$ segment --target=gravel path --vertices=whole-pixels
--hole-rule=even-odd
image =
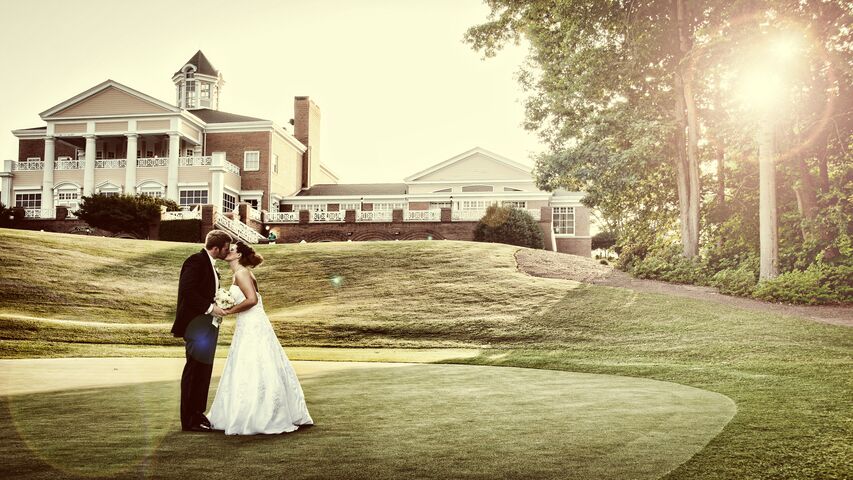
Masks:
[[[716,302],[741,308],[796,316],[823,323],[853,327],[853,306],[803,306],[771,303],[753,299],[724,295],[710,287],[674,284],[652,280],[638,279],[607,265],[601,265],[598,260],[590,258],[541,250],[519,249],[515,256],[518,270],[533,276],[549,278],[567,279],[599,285],[625,288],[638,291],[673,295]]]

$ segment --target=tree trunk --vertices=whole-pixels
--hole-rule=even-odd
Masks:
[[[765,115],[759,127],[759,170],[760,174],[759,185],[760,257],[760,280],[775,278],[778,274],[778,246],[776,200],[774,131],[770,115]]]
[[[674,90],[676,98],[675,115],[677,132],[676,134],[678,166],[678,188],[681,218],[681,228],[683,251],[684,257],[691,258],[698,254],[699,223],[699,194],[700,186],[698,160],[698,120],[692,84],[694,73],[693,61],[690,55],[692,40],[683,0],[674,0],[676,13],[676,28],[678,43]],[[687,134],[687,142],[684,138],[685,130]]]

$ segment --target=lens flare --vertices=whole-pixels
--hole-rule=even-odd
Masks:
[[[329,278],[329,280],[331,285],[335,288],[339,288],[343,285],[344,281],[343,277],[339,275],[335,275]]]

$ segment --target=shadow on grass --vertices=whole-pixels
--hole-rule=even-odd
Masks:
[[[700,450],[735,415],[733,402],[721,395],[668,383],[628,378],[525,369],[443,365],[420,365],[343,371],[305,378],[302,384],[316,425],[287,435],[249,436],[178,432],[178,382],[160,382],[119,387],[5,397],[0,412],[1,475],[29,479],[68,477],[163,478],[187,475],[208,478],[262,477],[313,478],[564,478],[570,473],[576,478],[657,478]]]

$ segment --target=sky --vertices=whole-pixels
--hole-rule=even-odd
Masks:
[[[200,48],[226,79],[219,104],[222,111],[268,119],[286,127],[293,116],[293,97],[306,94],[321,108],[321,161],[340,177],[340,183],[393,182],[478,146],[531,166],[531,156],[545,149],[534,134],[522,129],[524,93],[515,80],[527,48],[511,45],[494,58],[486,59],[462,41],[465,30],[486,20],[489,10],[480,0],[313,0],[173,1],[148,0],[144,3],[113,0],[15,2],[0,0],[0,64],[4,68],[0,80],[0,159],[17,159],[17,141],[11,130],[45,125],[37,114],[108,79],[174,104],[176,91],[170,77]]]

